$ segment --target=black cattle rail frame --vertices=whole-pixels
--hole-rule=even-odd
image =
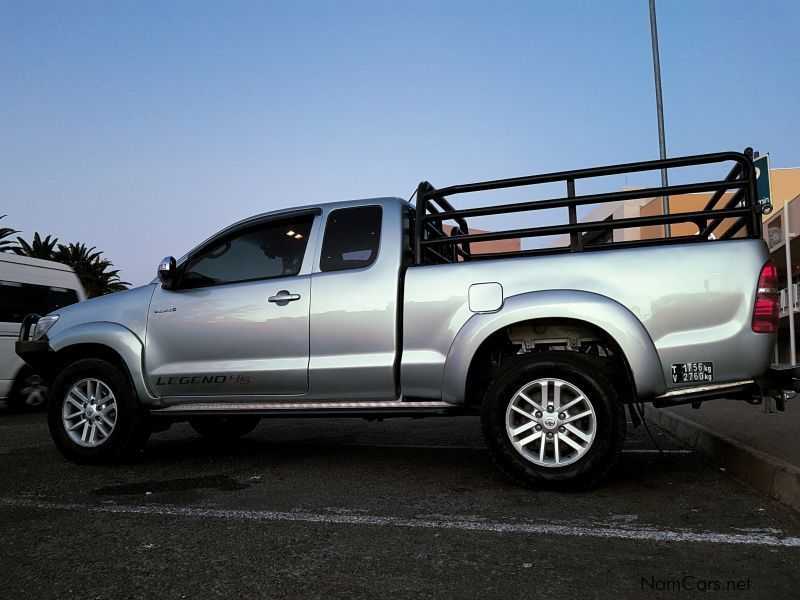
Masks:
[[[764,207],[757,202],[756,179],[752,148],[747,148],[744,153],[724,152],[576,170],[460,185],[437,189],[426,181],[420,183],[416,191],[417,201],[414,228],[415,265],[518,256],[527,256],[599,250],[613,248],[709,241],[717,239],[713,234],[725,219],[737,219],[718,238],[730,239],[746,227],[746,237],[761,238],[761,214]],[[720,180],[580,196],[575,195],[575,180],[646,171],[720,163],[733,162],[733,167],[724,179]],[[610,220],[578,222],[577,206],[629,200],[649,199],[689,193],[713,193],[701,211]],[[456,210],[447,198],[460,194],[550,183],[565,182],[568,196],[559,198]],[[570,223],[492,232],[470,233],[465,218],[542,210],[567,207]],[[699,229],[695,235],[609,242],[602,244],[585,244],[584,233],[679,223],[692,223]],[[570,246],[487,253],[471,253],[470,243],[570,234]],[[443,225],[446,220],[455,223],[449,234],[445,233]],[[735,191],[722,206],[717,206],[728,191]]]

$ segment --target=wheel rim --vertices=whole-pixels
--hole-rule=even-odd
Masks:
[[[552,468],[562,467],[575,462],[585,455],[594,442],[598,421],[591,401],[577,386],[558,378],[544,378],[527,383],[514,394],[506,411],[506,428],[507,434],[515,449],[527,460],[537,465]]]
[[[23,386],[20,390],[20,395],[26,405],[32,407],[37,407],[43,405],[46,401],[48,389],[41,377],[35,375],[31,375],[24,380]]]
[[[79,446],[88,447],[96,447],[106,442],[114,430],[117,418],[117,406],[115,396],[109,387],[99,379],[87,378],[77,382],[71,387],[64,400],[62,410],[62,420],[64,428],[71,440]]]

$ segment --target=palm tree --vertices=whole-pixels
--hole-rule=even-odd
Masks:
[[[83,280],[84,276],[88,276],[91,271],[91,263],[98,259],[103,252],[97,251],[95,247],[88,248],[84,243],[71,243],[67,245],[58,244],[58,248],[52,257],[56,261],[68,265],[73,268],[78,276]]]
[[[86,291],[88,297],[92,298],[110,293],[127,289],[130,284],[119,279],[119,270],[108,270],[114,265],[110,260],[101,258],[102,252],[93,247],[89,248],[83,243],[71,243],[67,245],[60,244],[52,259],[72,267],[80,279]]]
[[[108,270],[108,268],[113,267],[113,263],[106,259],[101,260],[97,260],[92,263],[92,267],[96,275],[97,287],[98,296],[128,289],[131,283],[120,280],[118,269]]]
[[[17,237],[19,246],[11,248],[18,255],[53,261],[58,238],[51,239],[51,235],[49,235],[43,240],[38,232],[35,232],[33,241],[30,244],[20,237]]]
[[[14,246],[13,242],[5,239],[18,232],[20,232],[11,228],[4,227],[0,227],[0,252],[9,252],[13,250]],[[0,218],[1,219],[8,215],[2,215]]]
[[[102,257],[103,252],[97,251],[95,246],[88,247],[83,243],[58,244],[58,239],[48,235],[43,239],[37,231],[34,235],[33,241],[29,243],[17,236],[19,246],[7,246],[10,250],[20,255],[55,261],[70,266],[79,278],[89,298],[95,297],[127,289],[131,283],[120,280],[118,269],[113,269],[113,263],[109,260]]]

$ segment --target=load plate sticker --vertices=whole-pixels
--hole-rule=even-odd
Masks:
[[[672,377],[673,383],[708,382],[713,381],[713,362],[690,362],[688,363],[680,363],[672,364]]]

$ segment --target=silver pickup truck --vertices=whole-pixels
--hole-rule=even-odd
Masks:
[[[624,445],[627,407],[651,401],[659,406],[724,398],[754,401],[793,386],[792,374],[770,366],[777,331],[777,275],[761,236],[761,214],[767,204],[757,198],[752,152],[748,150],[500,180],[438,189],[423,181],[416,193],[416,205],[398,198],[379,198],[300,207],[258,215],[227,227],[177,260],[165,258],[153,283],[24,320],[16,352],[53,384],[48,405],[49,426],[57,447],[69,458],[84,463],[115,461],[142,447],[151,433],[187,419],[201,435],[221,439],[247,435],[263,416],[386,417],[479,414],[489,451],[503,472],[522,484],[539,487],[584,487],[606,475]],[[576,195],[575,181],[618,174],[725,163],[734,165],[723,179],[653,189]],[[691,212],[597,221],[578,220],[578,210],[588,205],[699,192],[710,198],[706,206]],[[449,200],[458,194],[490,192],[556,182],[566,183],[565,197],[455,209]],[[487,232],[471,230],[465,219],[490,215],[520,215],[561,208],[565,223]],[[567,235],[569,244],[481,253],[486,241],[536,238]],[[618,231],[675,228],[689,223],[694,234],[619,239]]]

